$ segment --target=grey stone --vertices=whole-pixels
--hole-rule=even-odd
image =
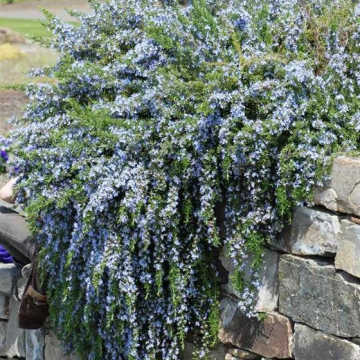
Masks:
[[[259,275],[260,279],[260,283],[255,308],[256,312],[266,312],[275,310],[278,306],[278,275],[279,253],[268,249],[265,250],[263,267],[261,270]],[[235,267],[234,262],[222,252],[220,259],[225,269],[229,271],[229,277],[234,273]],[[221,288],[228,293],[239,297],[240,295],[230,284],[221,285]],[[249,260],[249,263],[245,270],[245,278],[249,278],[251,269]]]
[[[256,354],[240,349],[236,348],[231,348],[228,350],[229,354],[230,354],[237,358],[245,360],[256,360],[260,358],[260,356]]]
[[[25,334],[26,360],[44,360],[45,340],[45,331],[42,327],[42,329],[34,330],[27,330],[26,329]]]
[[[338,246],[338,238],[340,231],[340,223],[342,217],[317,209],[313,209],[304,207],[299,207],[295,210],[292,224],[285,227],[279,237],[279,241],[271,241],[271,245],[283,251],[301,255],[333,255],[336,253]]]
[[[6,353],[9,358],[15,357],[25,357],[25,331],[18,328],[18,312],[19,302],[12,298],[10,298],[10,315],[8,324],[7,328],[6,339]]]
[[[343,270],[359,278],[360,278],[360,225],[355,224],[347,220],[343,220],[341,224],[341,234],[339,244],[339,248],[335,260],[335,268]]]
[[[315,203],[327,207],[329,210],[342,212],[355,215],[360,216],[360,158],[353,158],[341,156],[334,161],[331,173],[331,180],[326,183],[323,187],[316,190],[315,195]]]
[[[0,356],[6,356],[6,340],[7,326],[7,322],[4,321],[0,321]]]
[[[45,360],[75,360],[77,359],[75,355],[73,354],[64,354],[61,348],[60,342],[59,341],[53,332],[51,331],[45,338]]]
[[[232,355],[228,353],[227,355],[226,353],[225,360],[239,360],[239,358]]]
[[[346,340],[343,340],[333,336],[324,334],[323,332],[314,330],[304,325],[299,324],[295,324],[294,351],[294,355],[297,360],[321,359],[326,360],[360,360],[360,347]]]
[[[0,296],[0,319],[9,319],[9,297],[1,295]]]
[[[274,357],[282,359],[291,357],[292,330],[290,320],[284,316],[273,312],[268,314],[264,321],[256,318],[249,318],[238,309],[236,301],[228,297],[224,297],[221,302],[221,312],[222,326],[219,333],[219,338],[222,343],[238,347],[266,357]]]
[[[345,337],[355,337],[360,335],[360,280],[352,277],[344,273],[337,273],[334,267],[325,260],[302,258],[291,255],[282,255],[280,259],[279,272],[279,311],[295,321],[304,323],[312,327],[323,331],[329,334]]]
[[[337,194],[334,189],[325,189],[317,188],[315,191],[315,204],[323,206],[329,210],[336,212],[338,211],[338,209],[337,202],[338,198]]]
[[[21,276],[21,270],[14,265],[12,264],[6,264],[0,263],[0,294],[7,296],[11,296],[14,288],[16,287],[16,283],[17,281]]]

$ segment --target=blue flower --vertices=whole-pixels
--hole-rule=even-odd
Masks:
[[[242,18],[237,18],[239,19],[234,20],[233,24],[236,30],[242,32],[246,29],[248,22],[246,19]]]

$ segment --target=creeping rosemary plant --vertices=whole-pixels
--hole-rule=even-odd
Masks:
[[[32,229],[42,244],[41,264],[48,277],[52,310],[51,321],[65,345],[86,359],[162,360],[177,359],[189,331],[203,336],[195,357],[206,358],[208,348],[216,340],[219,322],[219,296],[214,259],[223,245],[238,267],[231,280],[241,295],[239,308],[252,316],[264,242],[275,238],[285,222],[289,221],[293,207],[312,200],[312,189],[323,181],[332,155],[360,150],[360,1],[344,0],[201,0],[187,1],[113,0],[104,4],[92,2],[93,12],[89,15],[71,12],[81,25],[67,24],[45,12],[54,37],[50,45],[62,54],[54,68],[34,71],[33,76],[44,74],[57,78],[56,83],[32,85],[26,89],[31,100],[19,128],[12,133],[18,144],[14,164],[21,172],[18,187],[18,201],[24,203]],[[244,278],[243,269],[251,262],[252,276]]]

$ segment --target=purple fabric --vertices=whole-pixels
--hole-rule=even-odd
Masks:
[[[0,262],[5,263],[12,263],[13,261],[12,257],[0,244]]]

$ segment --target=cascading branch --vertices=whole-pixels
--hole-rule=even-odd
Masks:
[[[67,24],[48,14],[48,25],[54,35],[52,46],[62,54],[55,67],[44,71],[57,79],[57,83],[28,86],[31,101],[18,129],[13,134],[18,144],[15,165],[20,171],[18,201],[24,202],[32,228],[43,245],[41,265],[48,273],[53,325],[69,348],[75,348],[84,359],[177,359],[188,332],[201,333],[204,340],[195,356],[205,359],[207,347],[216,339],[219,321],[218,296],[214,255],[223,244],[239,267],[231,281],[243,295],[239,307],[251,315],[264,242],[276,236],[296,205],[311,200],[312,188],[324,179],[324,169],[330,165],[329,154],[360,150],[360,1],[342,0],[233,0],[162,1],[114,0],[104,4],[92,2],[93,14],[72,13],[80,22],[80,27]],[[244,278],[243,269],[250,261],[253,271],[252,278]],[[220,232],[220,219],[224,222],[226,231]]]

